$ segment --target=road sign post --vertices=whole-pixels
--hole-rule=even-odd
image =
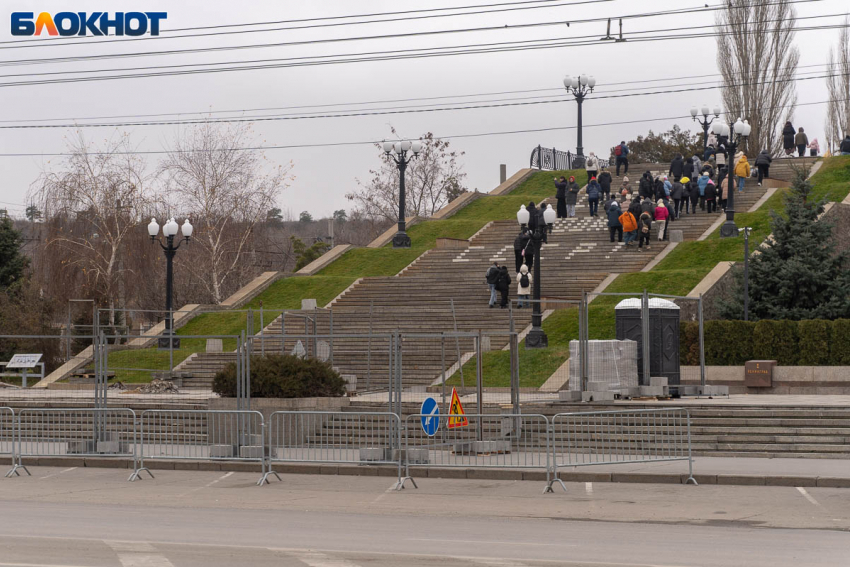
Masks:
[[[423,431],[427,436],[432,437],[438,432],[440,425],[439,407],[435,399],[431,397],[427,397],[423,402],[420,409],[421,419],[421,424]]]

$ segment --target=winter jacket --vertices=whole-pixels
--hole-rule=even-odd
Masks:
[[[650,215],[650,217],[654,219],[654,215],[655,207],[653,203],[650,199],[645,199],[641,204],[641,214],[645,213]]]
[[[715,155],[715,162],[718,168],[720,168],[726,165],[726,159],[727,157],[725,152],[725,148],[722,147],[718,149]]]
[[[666,207],[662,201],[662,205],[655,208],[655,220],[660,221],[665,221],[668,219],[669,213]]]
[[[578,194],[580,190],[579,185],[574,181],[569,183],[568,190],[566,194],[566,205],[576,205],[577,201]]]
[[[599,183],[595,180],[591,180],[586,187],[587,196],[589,200],[598,200],[600,196],[601,190]]]
[[[700,196],[700,191],[699,186],[697,180],[691,179],[689,185],[688,194],[690,198],[692,203],[696,203]]]
[[[509,290],[510,282],[510,278],[506,267],[502,266],[499,271],[499,275],[496,283],[496,287],[500,292],[504,292]]]
[[[672,183],[669,179],[665,179],[667,180],[664,180],[664,189],[666,197],[669,198],[671,194],[672,190]]]
[[[818,154],[820,150],[818,141],[815,137],[809,144],[809,148],[813,150],[814,150],[815,154]]]
[[[736,166],[734,171],[736,176],[740,178],[749,178],[751,174],[751,168],[746,156],[743,156]]]
[[[634,215],[631,211],[627,211],[621,215],[618,219],[619,222],[623,227],[624,232],[631,232],[637,229],[637,221]]]
[[[629,182],[624,181],[619,190],[620,195],[624,197],[623,193],[624,189],[627,195],[632,195],[633,191],[629,183]]]
[[[682,183],[678,182],[674,182],[672,186],[671,194],[671,198],[675,200],[679,200],[683,198],[684,189]]]
[[[629,154],[629,150],[626,144],[618,144],[621,149],[621,155],[617,157],[625,157]]]
[[[605,170],[598,175],[597,180],[602,188],[603,192],[609,193],[611,188],[612,181],[612,177],[610,173]]]
[[[658,201],[657,200],[666,198],[666,193],[664,183],[660,178],[655,181],[654,192],[654,200]]]
[[[795,136],[794,142],[796,146],[808,146],[808,140],[807,135],[803,132],[798,132]]]
[[[533,281],[533,275],[529,271],[527,265],[523,264],[520,269],[520,272],[516,274],[517,288],[517,295],[530,295]],[[528,278],[528,287],[523,287],[521,283],[522,277],[525,273]]]
[[[523,239],[522,234],[520,234],[515,238],[514,245],[514,250],[515,252],[519,252],[523,250],[524,246],[523,245]]]
[[[653,181],[650,173],[646,172],[640,179],[639,184],[639,188],[638,192],[639,196],[651,198],[654,193]]]
[[[642,212],[641,205],[637,199],[631,202],[628,208],[628,212],[629,212],[637,219]]]
[[[610,209],[612,205],[616,203],[619,208],[619,205],[617,201],[616,196],[611,196],[605,201],[604,205],[604,209],[607,213]]]
[[[841,143],[839,149],[840,152],[845,153],[850,153],[850,136],[847,136]]]
[[[643,212],[640,217],[638,223],[640,228],[642,232],[644,228],[648,229],[647,232],[651,229],[653,218],[648,212]]]
[[[682,156],[678,155],[672,160],[668,174],[676,177],[680,177],[683,175],[685,163]]]
[[[717,194],[719,200],[723,200],[728,198],[728,190],[729,176],[724,177],[719,186]]]
[[[498,280],[500,271],[498,267],[494,266],[490,266],[487,271],[485,277],[486,283],[491,284],[496,284]]]
[[[710,179],[708,175],[701,175],[698,179],[698,183],[697,181],[700,196],[703,197],[705,196],[705,189]]]
[[[767,150],[762,150],[756,158],[755,163],[756,166],[769,166],[772,162],[772,158]]]
[[[529,214],[528,229],[533,232],[538,226],[538,209],[533,206],[528,206],[527,210]]]
[[[715,184],[713,182],[709,181],[706,186],[704,194],[706,200],[716,200],[717,192]]]
[[[793,126],[790,122],[785,125],[782,132],[783,138],[783,147],[785,150],[794,149],[795,145],[794,141],[795,135],[795,130]]]
[[[694,155],[692,159],[693,159],[693,167],[694,177],[698,177],[701,172],[702,166],[702,162],[700,158],[696,155]]]
[[[589,156],[586,160],[586,165],[585,167],[587,171],[598,171],[599,167],[598,160],[595,156]]]
[[[617,207],[616,202],[608,209],[607,215],[608,219],[608,228],[615,228],[623,226],[619,219],[622,214],[618,205]]]
[[[714,167],[710,164],[704,164],[702,168],[700,173],[708,172],[710,178],[714,178],[715,172],[715,171]]]
[[[568,185],[566,181],[563,182],[557,181],[555,182],[556,192],[556,199],[563,199],[566,197],[566,193]]]

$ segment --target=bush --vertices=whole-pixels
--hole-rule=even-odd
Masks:
[[[786,320],[779,321],[773,320],[761,320],[754,324],[752,339],[754,347],[754,360],[776,360],[778,365],[785,366],[793,366],[798,364],[800,350],[799,345],[798,322]]]
[[[830,350],[830,365],[841,366],[850,365],[850,320],[846,319],[833,320]]]
[[[821,320],[804,320],[799,322],[798,326],[799,334],[799,360],[798,364],[804,366],[817,366],[830,364],[830,338],[832,325],[831,321]]]
[[[290,355],[270,355],[265,357],[251,356],[250,366],[251,396],[259,398],[295,398],[318,397],[336,397],[345,395],[345,381],[332,369],[331,364],[308,358],[304,359]],[[236,397],[236,363],[230,363],[214,377],[213,392],[225,397]]]
[[[699,366],[700,362],[699,353],[699,322],[687,321],[680,322],[680,364],[684,366]]]
[[[753,323],[742,321],[731,320],[727,321],[713,321],[705,323],[704,333],[705,337],[705,353],[706,365],[713,365],[728,366],[741,365],[748,360],[753,359],[753,342],[752,331]]]

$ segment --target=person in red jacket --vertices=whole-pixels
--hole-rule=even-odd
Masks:
[[[657,239],[660,241],[665,240],[666,230],[669,217],[669,212],[663,200],[659,199],[656,204],[655,215],[655,220],[658,224],[658,235]]]

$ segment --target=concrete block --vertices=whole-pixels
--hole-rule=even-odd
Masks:
[[[313,310],[317,308],[317,299],[302,299],[301,304],[301,310]]]
[[[850,477],[817,477],[817,486],[820,487],[845,488],[850,488]]]
[[[728,396],[729,392],[729,387],[720,385],[708,385],[704,386],[697,386],[700,395],[709,396]]]
[[[622,388],[616,391],[620,396],[622,398],[632,398],[640,396],[640,387],[634,387],[632,388]]]
[[[544,471],[537,470],[535,471],[523,471],[522,476],[522,480],[526,481],[543,482],[547,481],[547,473]]]
[[[223,353],[223,343],[222,339],[206,339],[206,353]]]
[[[684,242],[684,232],[681,230],[669,230],[668,235],[670,242]]]
[[[429,463],[429,452],[427,448],[412,448],[404,450],[395,450],[392,454],[392,460],[396,461],[401,457],[403,464],[407,458],[410,465],[423,465]]]
[[[345,388],[347,394],[355,394],[357,391],[357,376],[352,374],[342,374],[341,376],[345,382]]]
[[[496,454],[506,454],[511,452],[511,445],[510,441],[502,440],[490,440],[486,441],[467,441],[455,443],[453,447],[454,454],[469,455]]]
[[[587,402],[614,401],[616,398],[615,394],[612,390],[607,392],[582,392],[582,401]]]
[[[593,392],[605,392],[609,391],[609,384],[605,382],[589,382],[587,386],[588,386],[588,391]]]
[[[491,339],[490,335],[481,335],[481,348],[482,352],[487,352],[491,351]]]
[[[102,454],[120,454],[120,444],[118,440],[99,440],[97,443],[97,453]]]
[[[239,454],[240,458],[247,459],[262,459],[264,455],[264,451],[265,447],[262,445],[244,445],[239,447]]]
[[[665,395],[666,388],[663,386],[639,386],[640,396],[645,397],[652,397],[656,396],[661,397]]]
[[[378,462],[390,460],[392,456],[392,449],[388,447],[369,447],[360,449],[360,462]]]
[[[234,446],[229,444],[218,444],[216,445],[211,445],[209,450],[210,452],[210,458],[232,458],[234,455]]]
[[[339,467],[336,465],[321,465],[320,470],[320,475],[339,475]]]
[[[698,395],[699,391],[698,386],[678,386],[678,392],[680,396],[694,396]]]
[[[560,402],[561,401],[574,402],[582,401],[582,394],[580,391],[566,390],[562,390],[558,392]]]
[[[199,470],[199,461],[186,461],[180,460],[174,462],[174,470],[191,470],[195,471]]]
[[[668,378],[666,377],[650,377],[650,386],[668,386]]]

